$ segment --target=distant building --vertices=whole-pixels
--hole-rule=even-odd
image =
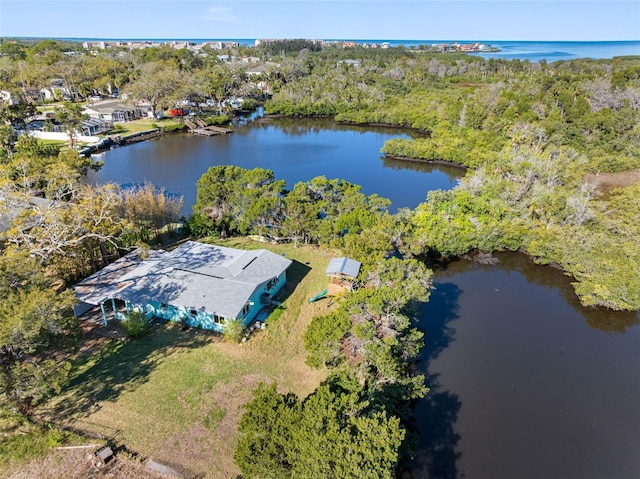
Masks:
[[[351,67],[358,68],[362,65],[360,60],[346,59],[347,60],[341,60],[337,62],[338,67],[340,64],[344,64]]]
[[[11,92],[7,90],[0,90],[0,101],[5,104],[10,105],[12,105],[20,103],[20,101],[19,97],[15,95]]]

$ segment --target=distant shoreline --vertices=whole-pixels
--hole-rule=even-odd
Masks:
[[[379,45],[386,44],[391,48],[403,46],[414,51],[428,51],[432,45],[457,43],[461,45],[479,43],[492,47],[492,50],[478,51],[468,51],[463,53],[488,59],[492,58],[499,59],[537,62],[542,61],[553,62],[585,58],[592,59],[610,59],[621,56],[640,56],[640,40],[568,41],[539,40],[535,41],[515,40],[510,41],[502,40],[425,40],[405,39],[401,40],[379,39],[357,39],[353,40],[337,39],[325,39],[324,42],[352,42],[358,45],[375,43]],[[198,39],[154,38],[118,38],[44,37],[5,37],[4,40],[13,39],[25,41],[37,41],[52,38],[60,41],[81,42],[189,42],[196,45],[208,42],[234,42],[241,46],[251,47],[255,46],[255,38]]]
[[[518,40],[474,39],[416,39],[352,38],[324,38],[319,40],[330,42],[343,42],[348,41],[372,43],[388,42],[394,44],[420,44],[443,43],[513,43],[548,44],[552,43],[567,44],[590,44],[599,43],[603,44],[624,43],[635,43],[640,44],[640,39],[636,40]],[[5,39],[38,40],[52,39],[66,41],[162,41],[192,41],[198,43],[210,41],[230,41],[255,43],[256,38],[198,38],[164,37],[151,38],[141,37],[53,37],[47,36],[43,37],[23,36],[1,36]],[[298,38],[281,38],[291,40]]]

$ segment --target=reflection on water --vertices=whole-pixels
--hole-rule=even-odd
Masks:
[[[311,119],[269,118],[236,125],[233,134],[210,137],[202,137],[185,134],[175,134],[111,150],[104,155],[104,167],[97,172],[90,172],[90,181],[101,183],[113,182],[123,185],[135,185],[148,181],[174,195],[184,195],[184,215],[189,215],[196,198],[196,181],[210,166],[230,164],[249,169],[259,167],[273,170],[276,178],[285,180],[289,189],[298,181],[306,181],[318,176],[342,179],[361,186],[363,193],[370,195],[375,193],[392,201],[392,212],[402,207],[414,207],[425,200],[428,190],[452,188],[465,171],[445,166],[383,160],[380,150],[387,139],[410,136],[399,129],[366,127],[337,124],[331,120]]]
[[[413,467],[413,474],[415,478],[427,477],[450,478],[458,477],[457,462],[461,455],[457,446],[461,436],[454,429],[461,406],[459,396],[444,389],[439,380],[439,374],[431,372],[430,365],[455,339],[455,329],[448,324],[458,319],[458,299],[463,292],[455,283],[439,283],[430,296],[428,325],[425,329],[425,344],[420,361],[420,367],[425,376],[425,381],[430,389],[429,394],[416,406],[415,413],[420,425],[420,432],[417,455]]]
[[[573,293],[569,279],[558,270],[533,264],[523,254],[498,254],[498,265],[483,265],[465,260],[453,263],[435,275],[435,290],[424,310],[420,326],[425,332],[425,349],[420,366],[432,390],[416,409],[420,438],[418,455],[412,465],[414,478],[496,478],[565,478],[640,477],[640,462],[636,450],[640,440],[640,326],[638,313],[621,313],[581,307]]]

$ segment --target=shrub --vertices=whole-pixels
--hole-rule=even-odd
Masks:
[[[244,335],[244,326],[240,320],[236,319],[228,319],[225,324],[223,332],[225,339],[232,342],[239,343],[242,339]]]
[[[286,308],[285,306],[281,305],[277,307],[269,314],[267,320],[269,323],[273,323],[277,321],[278,318],[282,315]]]
[[[121,327],[129,337],[136,338],[144,336],[148,331],[149,325],[146,317],[143,312],[133,311],[128,314],[128,317],[121,322]]]
[[[205,123],[207,126],[218,125],[229,123],[230,119],[226,114],[220,114],[222,115],[213,116],[209,116],[204,119]]]

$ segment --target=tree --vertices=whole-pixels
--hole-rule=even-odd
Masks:
[[[66,202],[58,201],[26,211],[15,220],[15,227],[7,231],[7,242],[22,250],[25,250],[58,273],[62,278],[73,279],[106,266],[113,255],[117,256],[120,241],[124,234],[132,230],[131,224],[119,215],[121,203],[119,186],[111,185],[96,187],[85,185],[78,192],[73,201]]]
[[[36,261],[23,252],[7,251],[0,258],[0,269],[2,279],[0,283],[0,386],[0,406],[9,407],[22,414],[28,415],[33,405],[54,391],[58,390],[66,377],[69,368],[64,355],[76,343],[78,328],[77,321],[71,309],[76,299],[71,291],[57,292]]]
[[[219,225],[221,236],[226,237],[231,231],[238,231],[244,233],[249,232],[253,226],[269,224],[269,218],[273,216],[281,194],[285,184],[284,180],[276,180],[272,171],[260,168],[248,170],[236,166],[226,165],[212,167],[200,177],[197,183],[197,198],[193,213],[204,215]]]
[[[127,219],[139,232],[139,239],[143,241],[149,241],[149,230],[153,231],[156,240],[160,241],[160,230],[164,227],[175,223],[179,220],[183,202],[183,197],[173,198],[166,194],[165,190],[156,188],[149,182],[141,186],[123,190],[121,196],[121,209],[120,216]]]
[[[276,383],[266,386],[261,383],[253,393],[254,399],[244,406],[245,412],[240,421],[238,431],[240,436],[234,457],[237,464],[247,478],[283,479],[290,477],[294,465],[288,455],[288,449],[292,441],[292,429],[299,416],[300,405],[296,396],[292,394],[282,395],[276,392]]]
[[[76,143],[78,134],[81,130],[82,124],[88,117],[88,115],[84,114],[82,105],[68,101],[67,101],[60,107],[56,107],[55,112],[55,118],[60,123],[67,133],[68,136],[69,146],[73,148]]]
[[[0,126],[0,150],[2,151],[2,155],[8,157],[12,156],[15,143],[16,143],[18,138],[17,134],[11,125],[5,124]]]
[[[0,148],[6,157],[11,157],[13,153],[14,147],[18,139],[16,129],[24,129],[26,125],[27,120],[37,112],[33,105],[25,103],[16,103],[18,104],[6,105],[4,104],[0,105]]]
[[[172,105],[176,100],[175,94],[180,88],[183,82],[183,77],[179,70],[173,63],[165,61],[157,61],[155,62],[142,64],[134,74],[134,79],[126,86],[126,90],[133,99],[140,100],[145,99],[150,102],[154,109],[158,108],[163,109]]]
[[[390,417],[381,411],[368,412],[358,392],[350,392],[328,385],[323,385],[302,402],[293,394],[282,395],[277,393],[275,383],[270,386],[259,385],[254,394],[254,399],[245,406],[246,411],[240,422],[239,429],[240,436],[235,455],[236,462],[246,478],[377,478],[394,478],[399,455],[399,449],[405,434],[397,418]]]
[[[347,370],[362,390],[370,404],[406,419],[408,401],[425,395],[424,377],[412,375],[411,363],[417,356],[423,343],[422,338],[423,334],[411,325],[410,315],[414,313],[416,303],[428,301],[431,285],[431,272],[421,263],[416,260],[403,260],[392,258],[367,268],[367,288],[362,288],[352,293],[343,301],[338,309],[327,315],[314,318],[304,335],[307,363],[314,367],[327,366],[335,370]]]

